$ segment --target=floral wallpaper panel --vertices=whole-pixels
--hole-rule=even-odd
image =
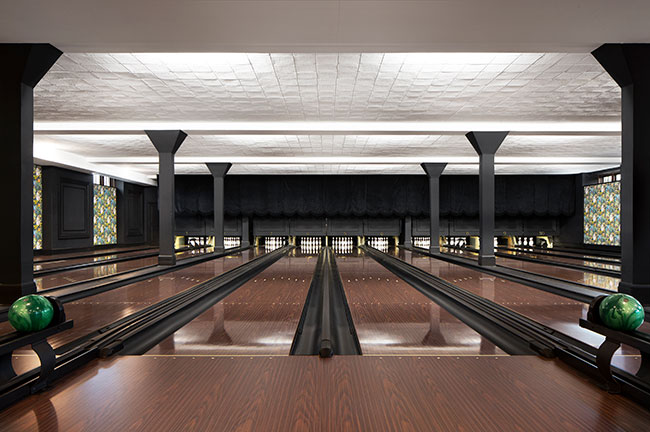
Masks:
[[[584,187],[584,244],[620,246],[620,182],[611,182]]]
[[[36,250],[42,249],[42,168],[35,165],[33,169],[33,248]]]
[[[116,188],[100,185],[94,185],[94,245],[117,244],[117,228],[116,205]]]

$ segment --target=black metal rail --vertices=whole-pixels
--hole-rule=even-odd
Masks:
[[[308,294],[290,351],[290,355],[318,355],[322,357],[331,357],[335,355],[361,355],[361,349],[349,309],[333,252],[331,248],[323,247],[320,252]]]
[[[528,343],[530,348],[545,357],[557,357],[572,366],[596,379],[600,377],[597,359],[597,349],[579,340],[534,321],[509,309],[454,285],[405,262],[374,249],[363,246],[362,249],[386,268],[403,278],[410,284],[489,339],[498,346],[503,347],[494,340],[492,330],[472,326],[467,314],[476,314],[486,316],[510,338],[521,339],[515,347]],[[644,405],[650,404],[650,384],[639,377],[612,366],[612,377],[620,386],[620,392]],[[451,298],[466,310],[459,313],[458,309],[448,308],[447,303],[438,300],[445,297]]]
[[[55,350],[57,356],[56,363],[46,383],[49,384],[81,366],[98,357],[106,357],[117,354],[142,354],[256,275],[284,256],[293,246],[285,247],[263,255],[211,279],[106,326]],[[31,385],[39,376],[40,368],[36,368],[19,376],[0,386],[0,410],[30,394]]]

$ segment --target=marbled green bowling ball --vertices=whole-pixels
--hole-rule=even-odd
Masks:
[[[642,305],[634,298],[625,294],[613,294],[606,297],[601,303],[599,309],[599,315],[604,325],[614,330],[627,331],[635,330],[640,327],[644,320],[644,310]]]
[[[11,306],[8,312],[8,319],[11,325],[17,330],[21,332],[33,332],[41,330],[47,327],[52,321],[54,313],[53,307],[49,300],[42,296],[38,295],[27,295],[16,300]]]

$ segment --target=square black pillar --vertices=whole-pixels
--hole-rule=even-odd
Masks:
[[[621,176],[621,277],[619,291],[633,296],[645,305],[650,304],[650,235],[650,170],[648,166],[650,159],[650,44],[605,44],[591,53],[622,89],[622,153]]]
[[[479,213],[480,225],[479,230],[480,238],[479,265],[493,266],[496,265],[496,259],[494,253],[494,234],[495,218],[494,214],[495,190],[495,154],[498,149],[508,134],[508,132],[471,132],[465,135],[479,156]]]
[[[175,222],[174,157],[177,151],[187,136],[186,133],[180,130],[159,130],[155,131],[145,131],[159,154],[158,206],[159,212],[159,264],[164,265],[174,265],[176,261],[174,246]]]
[[[33,276],[33,89],[59,58],[63,52],[48,44],[0,44],[0,57],[3,61],[0,73],[0,169],[3,174],[3,208],[0,214],[0,224],[3,230],[3,247],[0,253],[0,303],[9,304],[18,298],[36,291]]]
[[[423,163],[421,166],[428,176],[429,180],[430,212],[430,246],[429,251],[432,253],[439,253],[440,221],[439,217],[440,209],[439,186],[440,177],[447,164],[445,163]]]
[[[405,247],[411,247],[412,245],[412,220],[411,216],[406,216],[404,219],[404,243],[403,243]]]
[[[246,216],[242,216],[241,221],[241,247],[249,247],[250,245],[250,229],[249,218]]]
[[[206,165],[212,174],[214,182],[214,240],[215,244],[214,248],[214,252],[223,252],[224,248],[224,186],[225,176],[233,164],[227,163],[207,163]]]

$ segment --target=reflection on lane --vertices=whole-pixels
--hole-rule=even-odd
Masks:
[[[337,257],[337,263],[353,319],[364,355],[504,355],[505,353],[475,331],[369,257],[361,255],[357,257]]]
[[[418,253],[400,249],[397,254],[403,260],[431,274],[456,285],[473,293],[484,297],[538,322],[597,348],[605,338],[579,326],[579,318],[586,318],[588,308],[587,304],[510,281],[505,280],[464,267],[426,256]],[[617,352],[613,364],[631,372],[636,372],[640,363],[637,351],[625,346]],[[645,331],[650,330],[648,323],[644,323],[640,330]]]
[[[620,279],[565,267],[555,266],[551,263],[536,263],[501,257],[497,257],[497,264],[506,267],[527,271],[568,281],[610,290],[617,291]],[[442,247],[441,252],[447,253],[466,258],[477,259],[478,254],[474,252]]]
[[[304,256],[299,252],[294,251],[292,256],[282,258],[222,300],[171,335],[149,351],[146,355],[288,355],[302,311],[317,260],[317,255]]]
[[[264,251],[251,249],[212,260],[118,288],[102,293],[65,304],[66,318],[74,320],[74,328],[58,334],[49,339],[55,348],[135,312],[234,268],[248,261]],[[12,330],[6,321],[0,324],[0,334],[4,334]]]

